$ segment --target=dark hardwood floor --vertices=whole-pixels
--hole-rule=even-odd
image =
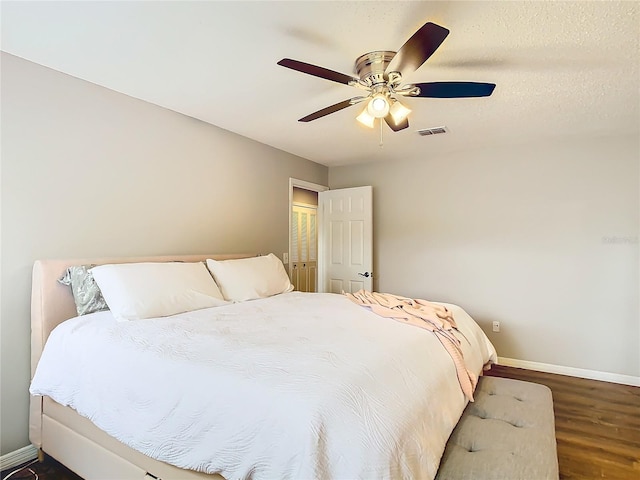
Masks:
[[[640,480],[640,387],[635,387],[496,365],[486,375],[512,378],[547,385],[553,394],[558,455],[561,479],[583,479]],[[41,480],[83,480],[50,458],[41,464],[35,464],[29,467],[36,472]],[[35,478],[29,471],[25,470],[12,476],[10,480]],[[4,479],[9,471],[1,473],[0,479]]]
[[[38,480],[83,480],[83,479],[49,456],[45,456],[45,460],[41,463],[37,462],[18,471],[16,468],[2,471],[0,475],[0,480],[4,480],[7,475],[16,472],[7,480],[34,480],[37,474]]]

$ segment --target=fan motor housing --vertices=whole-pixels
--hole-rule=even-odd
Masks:
[[[362,55],[355,60],[355,67],[357,74],[361,80],[371,87],[378,84],[383,84],[387,82],[384,73],[388,65],[396,54],[394,51],[374,51]]]

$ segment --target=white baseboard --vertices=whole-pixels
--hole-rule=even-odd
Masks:
[[[640,377],[628,375],[597,371],[564,366],[514,359],[502,357],[498,357],[498,364],[508,366],[544,372],[603,381],[634,386],[640,386]]]
[[[0,456],[0,470],[2,471],[13,468],[30,461],[36,459],[38,455],[38,451],[36,447],[32,445],[29,445],[4,455]]]

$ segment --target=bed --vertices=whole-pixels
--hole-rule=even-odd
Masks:
[[[32,311],[32,376],[35,372],[54,328],[63,323],[52,337],[50,357],[68,356],[65,369],[80,368],[72,376],[78,386],[54,388],[55,394],[31,396],[30,439],[35,446],[86,478],[124,479],[339,478],[433,478],[448,437],[468,402],[459,386],[453,362],[431,333],[378,316],[339,295],[291,292],[211,307],[161,318],[131,322],[115,322],[110,311],[78,317],[71,290],[57,281],[73,265],[98,265],[218,261],[249,259],[253,255],[195,255],[187,256],[56,260],[36,261],[33,272]],[[459,307],[448,304],[464,337],[462,343],[468,370],[480,376],[483,366],[496,360],[495,350],[476,323]],[[162,381],[175,367],[162,363],[167,349],[181,362],[201,351],[200,374],[181,375]],[[112,431],[113,417],[126,418],[137,413],[129,405],[117,406],[118,396],[134,399],[142,427]],[[152,413],[165,402],[171,412],[189,407],[213,417],[185,423],[173,415]],[[155,356],[124,361],[122,354],[142,338]],[[75,391],[94,377],[109,377],[115,371],[118,379],[105,386],[93,385],[90,394]],[[76,352],[83,349],[100,353],[100,362],[83,371],[87,358]],[[134,392],[123,377],[134,370],[143,389]],[[64,337],[64,348],[54,346],[65,329],[88,337]],[[103,406],[88,407],[73,396],[91,397]],[[163,430],[166,423],[183,423],[177,435]],[[56,379],[56,370],[40,366],[41,377]],[[122,344],[103,344],[105,337],[125,337]],[[175,386],[159,393],[148,393],[161,383]],[[198,385],[189,385],[183,377],[199,377]],[[179,343],[165,344],[166,332]],[[179,395],[191,388],[196,388],[199,394]],[[189,443],[194,437],[207,440],[196,444]]]

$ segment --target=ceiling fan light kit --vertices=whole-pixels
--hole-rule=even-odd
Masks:
[[[368,107],[364,107],[366,108],[356,117],[356,120],[366,127],[373,128],[375,123],[375,117],[369,114]]]
[[[368,103],[367,108],[368,113],[372,116],[376,118],[383,118],[387,116],[389,112],[390,108],[388,97],[388,93],[379,93],[371,97]]]
[[[390,108],[389,112],[393,118],[396,123],[400,123],[407,118],[411,110],[398,101],[394,100]]]
[[[280,60],[279,65],[314,76],[361,89],[368,92],[367,96],[355,97],[325,108],[299,119],[300,122],[308,122],[336,112],[362,101],[368,101],[365,109],[356,117],[357,121],[373,129],[376,119],[380,119],[382,130],[382,119],[395,132],[408,128],[408,116],[412,111],[397,100],[396,96],[423,98],[462,98],[491,96],[496,84],[472,82],[432,82],[413,84],[402,84],[402,76],[412,74],[435,52],[449,34],[449,30],[428,21],[396,52],[390,51],[373,51],[356,58],[355,67],[358,78],[311,64],[287,58]]]

